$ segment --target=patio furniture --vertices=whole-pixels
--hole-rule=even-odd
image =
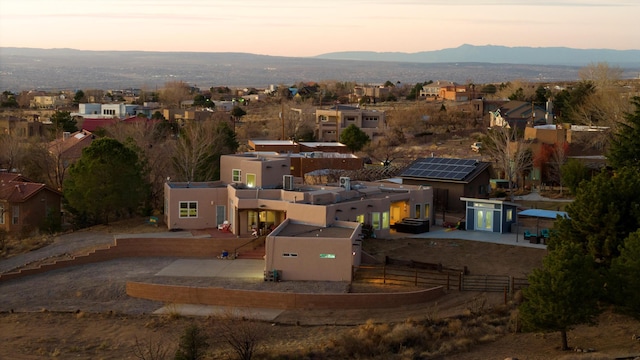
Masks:
[[[533,234],[528,231],[530,230],[525,230],[524,233],[524,237],[526,241],[527,239],[530,243],[534,244],[538,244],[539,243],[539,239],[537,235],[538,234]]]

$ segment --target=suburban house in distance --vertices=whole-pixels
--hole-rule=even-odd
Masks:
[[[358,127],[372,139],[382,135],[387,128],[384,112],[375,110],[368,110],[346,105],[337,104],[327,109],[316,109],[316,139],[323,142],[335,141],[339,142],[341,132],[352,124]]]
[[[249,147],[257,154],[268,155],[275,155],[279,154],[288,156],[291,162],[290,167],[290,175],[301,178],[308,174],[317,170],[331,169],[339,172],[345,170],[357,170],[363,168],[365,160],[352,154],[348,148],[343,144],[335,142],[298,142],[287,140],[248,140]]]
[[[423,86],[419,93],[420,98],[430,101],[440,100],[457,101],[469,101],[470,97],[467,86],[449,81],[437,81]]]
[[[439,158],[432,157],[417,159],[406,168],[400,175],[403,184],[412,185],[422,185],[434,188],[434,203],[437,211],[446,211],[463,213],[466,205],[459,198],[488,198],[490,191],[490,163],[471,159]]]
[[[489,111],[490,121],[490,127],[496,126],[523,129],[528,125],[548,124],[553,123],[552,106],[551,101],[547,102],[547,108],[543,109],[528,102],[520,101],[508,101],[501,105],[494,111]]]
[[[0,172],[0,229],[4,229],[11,234],[19,234],[25,232],[32,232],[38,229],[48,218],[55,217],[60,221],[60,214],[62,193],[50,188],[44,184],[33,182],[18,174],[12,173]]]

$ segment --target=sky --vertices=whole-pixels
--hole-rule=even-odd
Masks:
[[[0,0],[0,47],[53,48],[69,48],[83,50],[114,50],[220,52],[238,52],[278,56],[307,57],[331,52],[348,51],[401,52],[411,53],[452,48],[465,44],[540,47],[567,47],[581,49],[640,49],[637,20],[640,13],[640,0],[368,0],[247,0],[241,1],[219,0]]]

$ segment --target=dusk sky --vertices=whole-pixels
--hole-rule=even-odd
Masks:
[[[640,0],[372,0],[368,1],[348,0],[247,0],[243,1],[211,0],[0,0],[0,47],[67,48],[90,50],[192,51],[199,52],[241,52],[267,55],[304,57],[339,51],[416,52],[458,47],[463,44],[543,47],[600,48],[624,50],[640,48],[637,20],[640,13]]]

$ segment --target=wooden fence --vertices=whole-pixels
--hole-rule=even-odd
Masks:
[[[497,292],[506,292],[510,293],[528,286],[527,279],[508,276],[492,275],[470,275],[466,274],[462,271],[448,271],[426,270],[421,268],[389,265],[368,265],[354,268],[354,281],[369,282],[396,285],[416,286],[423,287],[442,286],[447,290],[472,291]]]

